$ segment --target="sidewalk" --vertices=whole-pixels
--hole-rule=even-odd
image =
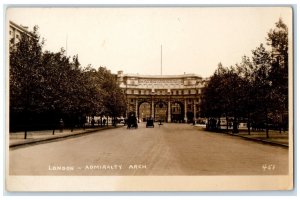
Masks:
[[[104,127],[86,128],[84,131],[81,127],[81,129],[74,129],[72,133],[70,129],[64,129],[62,133],[60,130],[55,130],[54,136],[53,134],[53,130],[30,131],[27,132],[27,139],[24,139],[24,132],[14,132],[9,134],[9,146],[10,148],[15,147],[40,143],[48,142],[62,139],[70,137],[74,137],[82,135],[84,135],[96,132],[102,130],[110,129],[115,128],[121,127],[124,125],[118,125],[115,127],[112,126]]]
[[[219,133],[221,133],[228,134],[232,136],[235,136],[240,137],[245,139],[250,140],[257,142],[264,143],[272,145],[280,146],[289,148],[289,135],[287,131],[283,132],[282,130],[281,134],[279,131],[269,130],[269,138],[266,138],[266,134],[265,131],[251,131],[249,135],[247,130],[239,130],[239,132],[238,134],[234,134],[229,130],[227,133],[226,130],[222,130],[224,131]],[[195,126],[201,128],[205,131],[205,127],[199,126]]]
[[[269,138],[266,138],[266,134],[265,131],[251,132],[250,131],[250,136],[247,131],[242,130],[237,134],[232,134],[246,139],[248,139],[265,143],[287,147],[289,147],[289,135],[287,131],[283,132],[282,130],[281,134],[279,131],[269,130]]]

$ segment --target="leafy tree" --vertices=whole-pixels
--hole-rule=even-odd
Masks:
[[[39,42],[40,38],[37,32],[38,28],[36,25],[33,32],[31,36],[24,34],[18,43],[10,49],[10,77],[9,81],[10,85],[10,108],[11,118],[10,123],[16,126],[21,124],[25,124],[25,133],[24,137],[27,138],[27,134],[28,126],[32,123],[32,119],[34,114],[42,112],[44,106],[43,103],[43,97],[41,91],[42,90],[41,85],[43,78],[41,74],[43,67],[41,63],[42,50],[43,42]]]
[[[204,88],[201,97],[201,105],[200,105],[202,116],[217,118],[221,116],[230,116],[234,117],[234,128],[233,132],[237,132],[235,125],[240,118],[248,118],[248,132],[250,135],[250,123],[255,127],[266,128],[266,137],[269,137],[269,124],[274,124],[275,120],[286,127],[288,123],[287,115],[288,101],[288,31],[287,27],[280,18],[276,24],[275,29],[271,29],[267,38],[267,44],[272,47],[271,51],[267,51],[263,44],[252,51],[252,60],[246,56],[242,57],[242,62],[233,67],[225,68],[220,63],[214,74]]]
[[[255,107],[255,100],[254,96],[256,95],[254,92],[253,83],[254,85],[253,76],[254,68],[252,63],[249,57],[245,56],[243,56],[240,64],[236,64],[236,69],[237,73],[241,79],[242,83],[242,88],[243,88],[240,95],[241,95],[241,103],[243,107],[242,110],[244,111],[243,116],[247,118],[247,122],[248,134],[250,134],[250,127],[252,123],[253,125],[252,118],[252,114],[254,113]]]
[[[220,122],[220,117],[225,116],[227,120],[229,116],[233,116],[233,132],[236,133],[238,132],[237,127],[239,117],[241,116],[244,110],[243,92],[244,80],[240,77],[239,77],[236,71],[233,67],[229,68],[224,68],[220,63],[218,68],[215,72],[206,86],[203,90],[201,98],[201,103],[200,105],[202,114],[206,117],[211,118],[219,118]],[[212,122],[214,127],[214,123],[216,122]],[[211,119],[214,121],[216,119]],[[228,123],[227,128],[228,130]]]
[[[227,71],[223,76],[222,80],[221,89],[223,91],[223,95],[222,96],[229,99],[227,102],[226,109],[228,112],[229,116],[233,116],[233,133],[238,133],[238,127],[239,118],[244,115],[244,93],[244,80],[240,77],[238,75],[235,69],[236,68],[230,67]]]
[[[261,45],[254,50],[252,51],[253,55],[253,59],[254,73],[253,71],[254,88],[255,96],[254,96],[256,104],[256,110],[258,114],[258,118],[260,115],[260,113],[263,113],[266,131],[266,135],[267,139],[269,137],[268,130],[269,118],[269,114],[271,111],[273,107],[273,100],[271,93],[271,82],[269,78],[269,74],[271,70],[271,58],[270,54],[265,48],[262,43]]]
[[[85,115],[96,116],[94,115],[99,115],[101,116],[103,108],[103,91],[101,87],[101,82],[102,81],[98,80],[97,74],[97,70],[91,67],[92,66],[87,66],[83,71],[82,78],[85,86],[84,91],[86,99],[82,99],[82,108]]]
[[[272,47],[271,54],[272,59],[270,64],[272,65],[269,76],[270,80],[272,84],[272,94],[274,99],[276,99],[276,104],[273,114],[274,118],[280,118],[280,131],[283,124],[287,128],[288,120],[288,114],[287,116],[288,110],[288,30],[287,26],[283,22],[281,18],[275,24],[275,28],[270,30],[267,36],[267,44]]]
[[[64,55],[65,53],[63,49],[57,53],[45,52],[42,57],[44,69],[41,74],[44,78],[43,85],[44,104],[45,112],[50,112],[52,119],[49,119],[53,125],[53,129],[55,129],[56,125],[63,116],[67,116],[72,129],[74,125],[74,119],[79,112],[78,110],[80,103],[82,83],[80,80],[81,76],[81,71],[77,57],[73,57],[73,63],[69,62],[69,58]]]
[[[117,84],[116,77],[105,68],[100,67],[97,71],[90,66],[82,69],[77,55],[72,58],[65,56],[65,52],[62,48],[60,52],[55,53],[48,51],[42,52],[43,41],[39,42],[39,36],[37,33],[37,27],[35,27],[32,36],[22,35],[20,42],[10,48],[10,112],[11,122],[10,127],[16,131],[16,126],[25,127],[25,138],[26,140],[28,128],[34,128],[41,123],[45,123],[44,127],[49,128],[50,125],[53,129],[53,133],[60,119],[64,119],[66,125],[73,129],[76,124],[81,125],[85,123],[86,116],[92,116],[105,114],[115,118],[125,112],[125,99],[122,91]]]
[[[282,69],[287,70],[288,68],[288,30],[287,26],[283,22],[281,18],[280,18],[278,22],[275,23],[275,29],[271,29],[267,35],[267,44],[271,46],[272,48],[272,54],[273,62],[272,62],[274,65],[274,62],[278,62],[279,66],[276,66],[280,68],[272,68],[272,73],[277,70]],[[282,71],[286,73],[288,72],[286,71]]]
[[[117,115],[118,116],[123,115],[126,109],[126,104],[125,97],[120,87],[118,86],[117,81],[115,76],[110,73],[107,69],[103,67],[99,67],[98,71],[97,72],[97,79],[102,91],[101,90],[102,100],[102,104],[104,108],[103,108],[102,112],[109,116],[113,117],[114,121],[114,125],[115,124]]]

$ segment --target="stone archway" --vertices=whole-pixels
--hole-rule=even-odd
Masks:
[[[171,122],[178,123],[184,122],[184,105],[180,102],[176,102],[178,101],[171,103]]]
[[[143,102],[139,105],[138,118],[142,121],[146,121],[148,117],[149,119],[151,116],[151,104],[148,102]]]
[[[168,111],[168,107],[167,103],[163,102],[164,101],[160,101],[156,103],[154,107],[155,108],[154,111],[154,120],[157,121],[167,122]]]

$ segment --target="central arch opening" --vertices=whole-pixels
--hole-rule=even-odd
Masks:
[[[155,105],[155,112],[154,119],[155,121],[159,121],[161,120],[162,122],[166,122],[167,120],[167,113],[168,109],[167,111],[168,108],[166,103],[161,101],[159,103],[158,101]]]
[[[184,122],[184,113],[183,104],[179,102],[175,102],[171,104],[171,121],[175,123],[180,123]]]

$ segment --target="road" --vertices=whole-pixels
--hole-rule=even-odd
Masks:
[[[12,175],[259,175],[288,174],[288,149],[280,147],[248,141],[241,138],[224,134],[207,132],[187,124],[164,124],[160,127],[156,124],[155,128],[145,128],[145,123],[140,123],[138,129],[132,129],[128,130],[124,127],[96,132],[96,133],[54,142],[36,145],[15,149],[9,150],[9,173]],[[272,166],[265,170],[263,166]]]

